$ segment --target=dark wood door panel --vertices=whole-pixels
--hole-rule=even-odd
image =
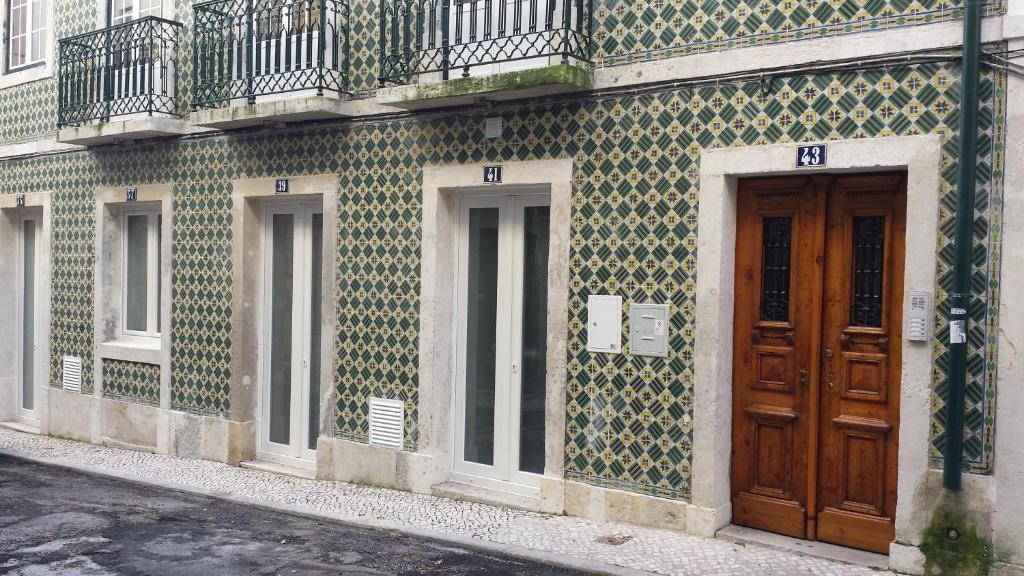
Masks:
[[[820,270],[815,256],[822,232],[815,183],[805,178],[779,178],[741,182],[737,229],[736,306],[734,320],[734,389],[732,483],[735,523],[804,537],[808,490],[808,466],[814,440],[809,419],[811,348],[815,335],[817,318],[813,302],[820,287]]]
[[[819,408],[819,462],[817,492],[818,539],[848,546],[886,552],[892,539],[895,508],[899,417],[898,408],[901,368],[902,308],[905,224],[905,186],[902,174],[838,177],[829,193],[825,241],[824,298],[821,333],[824,352],[820,378],[823,383]]]

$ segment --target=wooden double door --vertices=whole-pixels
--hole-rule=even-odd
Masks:
[[[885,553],[893,539],[896,500],[906,192],[904,173],[858,175],[764,178],[739,182],[736,258],[731,485],[734,523],[783,534]]]

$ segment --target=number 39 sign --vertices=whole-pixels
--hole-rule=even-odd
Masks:
[[[821,167],[826,165],[827,157],[827,149],[825,144],[812,144],[810,145],[798,145],[797,150],[797,167]]]

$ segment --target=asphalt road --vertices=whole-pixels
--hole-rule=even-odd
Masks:
[[[496,576],[518,574],[545,576],[583,574],[503,556],[483,553],[391,532],[370,530],[252,507],[207,497],[171,491],[28,462],[0,455],[0,573],[30,576],[56,574],[89,576],[115,574],[169,576],[184,575],[413,575],[428,574]]]

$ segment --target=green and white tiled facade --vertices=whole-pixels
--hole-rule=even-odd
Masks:
[[[422,173],[424,165],[571,158],[573,162],[569,264],[567,380],[565,404],[565,477],[584,483],[688,502],[692,497],[698,218],[701,156],[707,149],[799,142],[935,134],[943,140],[939,236],[935,239],[937,279],[930,458],[939,467],[944,439],[947,329],[960,104],[959,65],[952,59],[927,63],[878,65],[838,72],[779,74],[769,80],[711,81],[653,88],[641,95],[587,95],[496,107],[505,124],[502,138],[486,139],[482,113],[404,115],[298,126],[267,132],[199,134],[187,138],[52,154],[0,162],[0,194],[48,191],[52,194],[50,384],[60,386],[62,357],[73,354],[94,363],[95,189],[165,183],[173,185],[170,357],[170,410],[237,420],[231,400],[232,318],[232,180],[337,174],[335,385],[335,437],[367,442],[369,397],[399,398],[405,402],[405,450],[419,450]],[[942,0],[854,0],[761,2],[734,0],[595,0],[595,66],[620,65],[714,51],[950,21],[962,16],[959,3]],[[1002,221],[1006,145],[1007,72],[986,66],[983,73],[979,120],[979,186],[975,214],[975,249],[964,460],[967,471],[985,476],[994,470]],[[590,354],[586,349],[586,301],[589,294],[618,294],[628,302],[671,302],[669,357]],[[0,91],[0,145],[53,137],[56,123],[54,81],[44,80]],[[352,89],[366,97],[377,87],[378,2],[352,2]],[[103,397],[153,406],[160,404],[160,367],[106,359],[102,361]],[[97,8],[85,0],[57,0],[58,37],[87,31]],[[179,1],[176,18],[190,28],[191,5]],[[83,393],[91,393],[96,385],[89,369],[83,373]],[[985,13],[994,17],[1006,11],[1003,3],[991,3]],[[190,76],[182,73],[179,85],[186,95]]]

